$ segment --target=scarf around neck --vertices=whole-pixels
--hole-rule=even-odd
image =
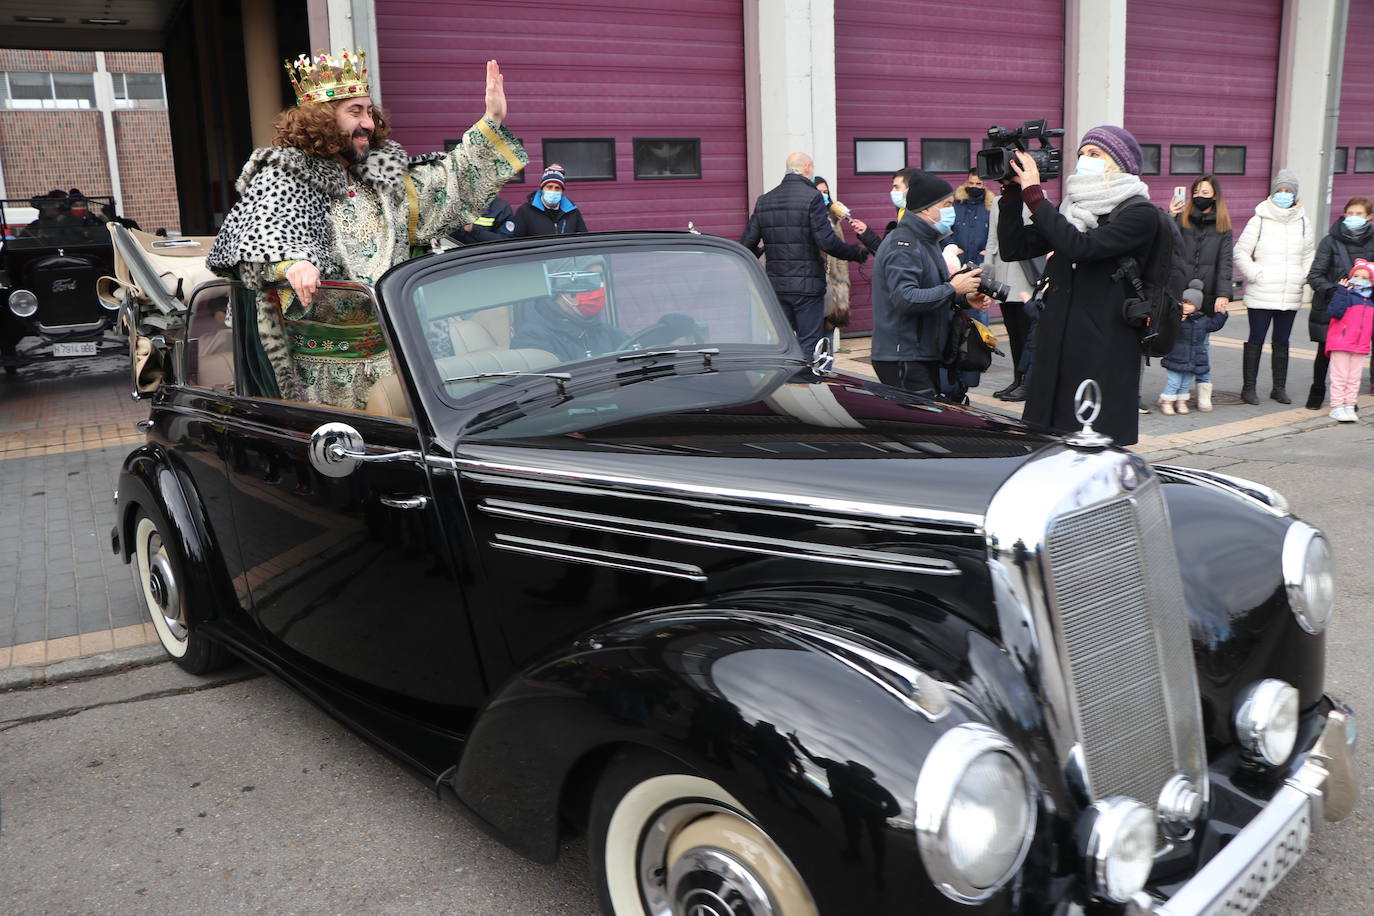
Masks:
[[[1149,188],[1138,176],[1124,172],[1116,172],[1109,175],[1068,175],[1065,180],[1065,198],[1059,210],[1078,230],[1084,231],[1098,227],[1100,216],[1110,212],[1125,199],[1137,196],[1149,197]]]

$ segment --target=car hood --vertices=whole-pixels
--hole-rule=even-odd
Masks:
[[[978,409],[932,403],[862,378],[838,376],[810,383],[763,384],[751,390],[759,396],[724,406],[674,408],[672,397],[662,398],[663,407],[639,411],[624,420],[574,398],[556,408],[582,412],[586,422],[564,423],[557,434],[505,438],[498,426],[491,434],[461,441],[458,457],[508,469],[616,484],[650,484],[729,500],[798,503],[828,512],[926,519],[978,526],[995,491],[1030,455],[1059,440]],[[675,384],[703,382],[702,377],[664,379]],[[643,397],[656,382],[645,381],[636,386]]]

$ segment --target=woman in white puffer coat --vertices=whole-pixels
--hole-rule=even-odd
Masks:
[[[1234,259],[1246,282],[1244,298],[1249,324],[1249,337],[1244,346],[1242,399],[1249,404],[1259,404],[1256,383],[1264,340],[1272,324],[1271,363],[1273,382],[1270,398],[1284,404],[1292,403],[1286,391],[1290,332],[1303,299],[1306,276],[1315,254],[1315,230],[1298,199],[1299,184],[1296,174],[1286,169],[1278,172],[1271,185],[1271,196],[1260,203],[1234,246]]]

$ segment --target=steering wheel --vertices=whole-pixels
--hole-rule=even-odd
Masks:
[[[681,313],[669,313],[664,315],[654,324],[644,328],[629,337],[617,348],[617,352],[637,349],[662,347],[680,340],[689,339],[694,345],[701,345],[706,342],[705,329],[688,315]]]

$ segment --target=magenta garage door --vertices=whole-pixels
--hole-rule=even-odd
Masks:
[[[1267,193],[1276,164],[1272,161],[1282,0],[1133,0],[1128,5],[1125,123],[1143,145],[1153,174],[1144,176],[1156,203],[1167,207],[1173,186],[1189,185],[1202,173],[1216,173],[1238,231]]]
[[[1374,68],[1371,64],[1371,50],[1374,46],[1374,0],[1355,0],[1351,3],[1345,47],[1340,108],[1335,155],[1332,203],[1333,217],[1339,217],[1345,202],[1356,195],[1374,198]]]
[[[1063,127],[1063,47],[1065,18],[1063,0],[1022,0],[1009,17],[1007,4],[998,0],[973,0],[958,5],[958,15],[925,15],[908,0],[835,0],[838,164],[817,162],[817,173],[836,178],[840,198],[860,217],[880,231],[896,215],[888,196],[893,162],[939,172],[954,185],[962,181],[990,125],[1014,126],[1031,119],[1048,118],[1052,127]],[[853,330],[871,329],[870,262],[852,269]],[[1014,22],[1013,35],[1001,23]]]
[[[536,187],[547,156],[569,168],[569,193],[592,230],[684,228],[689,220],[706,231],[737,238],[748,216],[744,94],[743,0],[638,0],[633,4],[577,0],[513,0],[471,3],[376,0],[376,14],[382,90],[395,138],[413,153],[442,149],[482,114],[484,60],[498,58],[506,78],[510,127],[523,141],[531,159],[525,183],[508,184],[501,195],[515,207]]]

